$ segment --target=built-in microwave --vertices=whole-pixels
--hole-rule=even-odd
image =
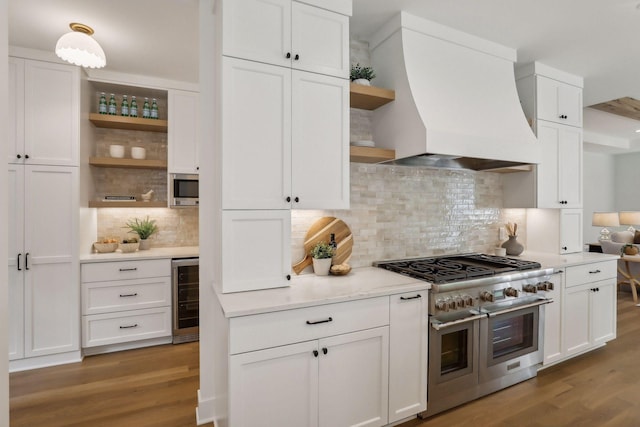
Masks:
[[[199,204],[199,176],[196,174],[170,174],[169,183],[169,201],[171,207],[197,207]]]

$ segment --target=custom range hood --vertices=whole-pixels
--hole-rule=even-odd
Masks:
[[[519,102],[514,75],[515,50],[403,12],[389,22],[375,34],[370,43],[372,64],[377,74],[376,85],[394,89],[396,93],[396,100],[374,111],[373,122],[374,139],[378,147],[396,149],[396,160],[388,163],[408,165],[485,170],[510,168],[539,163],[541,154],[537,140],[528,124]]]

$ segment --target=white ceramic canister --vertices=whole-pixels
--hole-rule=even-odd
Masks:
[[[145,159],[146,155],[146,151],[145,148],[141,147],[131,147],[131,157],[134,159]]]
[[[123,158],[125,153],[125,150],[123,145],[110,145],[109,150],[110,156],[114,158]]]

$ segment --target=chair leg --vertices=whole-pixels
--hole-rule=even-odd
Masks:
[[[640,286],[640,281],[639,283],[636,279],[632,279],[630,284],[632,292],[634,303],[638,304],[638,297],[637,293],[636,286]]]

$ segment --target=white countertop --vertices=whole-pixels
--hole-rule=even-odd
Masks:
[[[539,262],[543,268],[559,268],[578,265],[586,264],[594,262],[619,259],[620,257],[616,255],[590,252],[583,252],[567,254],[562,255],[549,253],[526,251],[518,257],[526,260]]]
[[[292,277],[291,286],[282,288],[226,294],[217,294],[226,318],[306,307],[389,295],[406,292],[425,291],[431,288],[429,283],[421,281],[375,267],[354,268],[349,274],[342,276],[317,276],[313,274],[306,274]]]
[[[89,263],[113,261],[138,260],[149,259],[174,258],[180,258],[199,257],[199,246],[190,246],[188,247],[172,247],[150,248],[149,250],[137,251],[129,253],[122,253],[119,249],[111,253],[101,253],[85,254],[80,256],[80,263]]]

